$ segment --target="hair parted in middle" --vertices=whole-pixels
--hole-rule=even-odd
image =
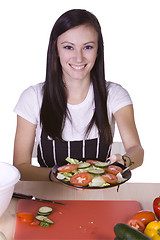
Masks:
[[[67,97],[66,88],[62,76],[62,70],[57,50],[57,38],[62,34],[72,28],[82,25],[90,25],[95,29],[98,34],[98,48],[97,57],[94,65],[92,69],[90,74],[93,85],[94,90],[95,106],[95,111],[92,119],[86,131],[86,135],[88,134],[94,123],[95,123],[99,131],[99,134],[103,133],[107,142],[111,144],[113,139],[107,113],[107,93],[105,77],[104,68],[104,50],[103,39],[101,31],[101,27],[97,18],[91,12],[81,9],[73,9],[66,12],[59,17],[55,23],[51,31],[49,43],[47,56],[46,77],[43,89],[43,98],[40,116],[41,123],[44,129],[49,136],[54,139],[58,139],[62,140],[62,133],[66,116],[68,115],[67,102]]]

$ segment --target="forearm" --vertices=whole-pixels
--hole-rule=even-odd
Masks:
[[[26,163],[22,164],[20,164],[16,166],[20,172],[21,176],[21,180],[26,181],[50,181],[49,178],[49,174],[51,170],[51,168],[41,167],[34,166],[30,164]]]
[[[128,149],[125,154],[127,156],[131,159],[130,160],[126,158],[126,165],[128,166],[131,160],[132,164],[130,167],[130,169],[134,169],[142,165],[144,156],[144,152],[143,148],[139,145],[137,146],[135,146]]]
[[[136,145],[138,146],[134,146],[126,150],[126,153],[123,155],[125,160],[124,162],[123,158],[121,154],[115,154],[111,155],[108,159],[110,159],[111,163],[118,162],[122,164],[126,164],[126,167],[130,167],[130,169],[134,169],[142,165],[143,161],[144,153],[143,147],[142,149],[141,145]]]
[[[119,131],[122,141],[123,144],[125,148],[126,153],[124,154],[129,157],[128,158],[126,157],[126,164],[127,168],[128,166],[132,169],[136,168],[142,165],[143,161],[144,153],[143,149],[141,146],[140,140],[139,138],[138,131],[137,131],[134,119],[134,115],[133,106],[131,105],[127,105],[116,112],[114,116],[115,116],[115,120],[116,120]],[[121,155],[119,155],[118,160],[119,162],[124,164],[124,162]],[[133,165],[129,166],[132,161]]]

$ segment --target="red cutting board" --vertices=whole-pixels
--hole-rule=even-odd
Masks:
[[[15,236],[14,240],[41,240],[39,239],[47,240],[51,239],[58,240],[113,240],[115,236],[113,228],[116,223],[123,222],[125,223],[128,220],[137,212],[141,210],[141,206],[139,202],[135,201],[97,201],[59,200],[59,201],[68,204],[64,206],[56,204],[47,203],[31,200],[19,200],[17,212],[30,212],[36,215],[40,206],[49,206],[53,208],[53,213],[48,217],[55,222],[50,227],[32,226],[28,223],[21,222],[19,218],[16,219],[16,223]]]

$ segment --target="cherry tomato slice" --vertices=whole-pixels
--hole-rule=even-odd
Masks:
[[[89,183],[90,182],[92,181],[92,177],[91,174],[83,172],[81,173],[76,174],[70,178],[70,182],[72,185],[83,186],[87,186]]]
[[[117,183],[118,179],[117,176],[114,175],[109,173],[105,173],[107,174],[102,175],[103,180],[109,183],[113,184]]]
[[[60,167],[59,166],[57,170],[60,172],[71,172],[77,169],[78,168],[78,164],[66,164],[68,165],[64,165]]]
[[[98,160],[86,160],[86,162],[91,163],[89,164],[93,165],[99,162]]]
[[[34,218],[34,215],[31,213],[21,212],[19,212],[15,215],[21,219],[21,221],[26,222],[32,222]]]
[[[120,172],[121,174],[123,171],[123,169],[122,168],[118,166],[111,165],[104,169],[105,171],[114,175],[116,175]]]
[[[23,212],[19,212],[15,215],[17,215],[17,217],[24,218],[24,219],[33,220],[34,216],[32,213]]]
[[[154,221],[156,220],[155,215],[153,212],[149,211],[141,210],[143,211],[140,211],[133,216],[132,219],[136,219],[139,220],[144,223],[145,227],[149,222]]]
[[[26,219],[24,218],[20,218],[20,221],[26,223],[31,223],[33,220]]]
[[[145,226],[143,222],[137,219],[131,219],[126,223],[137,230],[141,232],[144,232]]]

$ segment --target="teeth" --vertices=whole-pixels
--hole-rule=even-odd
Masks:
[[[80,70],[84,68],[86,65],[77,66],[73,65],[69,65],[76,70]]]

